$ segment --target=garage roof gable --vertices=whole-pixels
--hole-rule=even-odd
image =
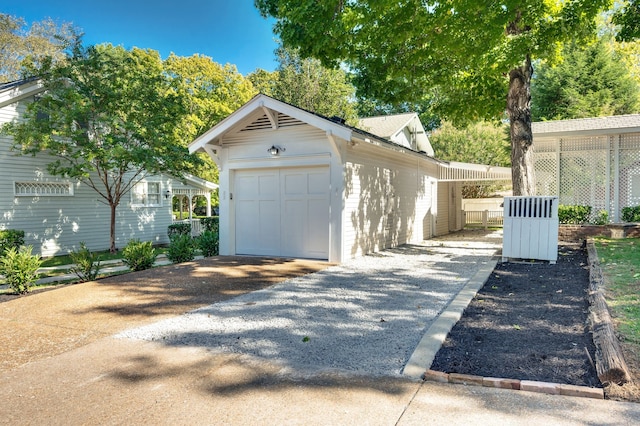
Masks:
[[[296,107],[263,94],[259,94],[223,120],[189,144],[189,152],[203,151],[206,145],[220,145],[220,140],[225,134],[250,125],[262,125],[277,129],[281,126],[296,120],[303,122],[320,129],[328,133],[346,140],[350,140],[353,132],[351,128],[343,124]],[[265,116],[267,118],[260,124],[255,124],[257,120]],[[282,122],[282,117],[287,117],[287,122]]]

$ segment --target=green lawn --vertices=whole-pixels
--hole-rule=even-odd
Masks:
[[[613,316],[618,323],[618,331],[625,341],[632,343],[640,348],[640,239],[635,238],[619,239],[606,239],[600,238],[595,240],[598,255],[607,283],[607,302]]]

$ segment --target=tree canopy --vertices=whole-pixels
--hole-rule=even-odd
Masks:
[[[189,154],[182,139],[179,125],[187,110],[176,78],[171,78],[165,70],[164,64],[157,51],[134,48],[130,50],[106,44],[85,48],[76,48],[72,57],[67,61],[41,70],[42,81],[47,90],[41,98],[28,105],[23,121],[5,125],[3,130],[14,137],[14,149],[21,154],[29,155],[48,154],[52,160],[48,165],[48,171],[52,174],[80,181],[92,188],[111,209],[110,249],[115,252],[115,225],[116,209],[125,194],[148,174],[167,173],[177,176],[186,171],[191,171],[197,159]]]
[[[69,23],[56,24],[53,20],[49,19],[33,23],[28,27],[23,19],[11,15],[0,13],[0,83],[17,80],[21,78],[35,76],[34,72],[41,67],[44,60],[56,62],[65,60],[69,51],[80,39],[79,31]]]
[[[593,117],[636,113],[640,111],[640,84],[631,74],[625,62],[614,49],[610,38],[603,37],[585,47],[572,43],[565,46],[562,53],[563,61],[556,65],[542,64],[538,66],[532,85],[532,115],[535,120],[550,120]]]
[[[355,88],[349,81],[346,72],[340,69],[335,69],[324,67],[319,60],[311,58],[301,58],[296,50],[281,47],[276,50],[278,65],[276,72],[270,73],[260,69],[249,77],[262,92],[275,98],[312,112],[329,117],[337,116],[344,119],[353,124],[357,122],[357,112],[354,100]]]
[[[602,9],[610,5],[610,0],[516,0],[497,2],[471,2],[464,0],[429,1],[421,0],[389,0],[369,1],[255,0],[256,5],[263,15],[276,18],[275,30],[285,45],[299,48],[301,56],[319,58],[326,65],[345,64],[355,75],[354,82],[361,94],[386,102],[418,102],[428,96],[436,100],[432,105],[438,114],[457,123],[500,117],[506,112],[510,120],[514,193],[524,195],[534,193],[529,85],[532,71],[531,59],[555,57],[560,43],[591,33],[594,28],[594,19]]]
[[[625,6],[614,14],[613,19],[613,23],[619,25],[620,29],[617,35],[618,40],[623,41],[629,41],[640,38],[640,1],[636,0],[627,0]]]

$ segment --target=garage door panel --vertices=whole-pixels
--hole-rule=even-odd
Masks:
[[[329,248],[329,208],[330,176],[328,167],[304,168],[268,170],[246,170],[236,172],[236,253],[241,254],[270,255],[327,259]]]

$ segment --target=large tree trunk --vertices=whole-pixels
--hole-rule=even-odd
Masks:
[[[513,195],[535,195],[535,178],[533,158],[533,139],[531,125],[530,99],[531,101],[530,85],[533,68],[528,54],[522,66],[512,69],[509,74],[510,80],[507,101],[507,111],[510,121],[511,154]]]
[[[116,212],[117,204],[113,203],[110,203],[110,253],[116,253],[117,251],[115,239],[116,223]]]

